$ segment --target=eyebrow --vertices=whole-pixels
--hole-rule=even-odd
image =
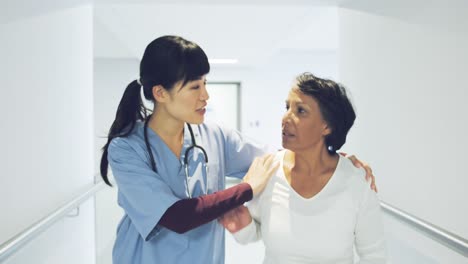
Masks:
[[[301,105],[307,105],[308,107],[308,104],[304,102],[300,101],[301,102],[295,101],[296,104]],[[285,102],[286,104],[290,103],[290,101],[286,100]]]

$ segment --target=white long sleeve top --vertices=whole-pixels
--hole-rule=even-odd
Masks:
[[[372,263],[386,263],[386,254],[380,204],[376,195],[365,180],[365,170],[354,167],[350,160],[340,156],[336,170],[328,182],[320,192],[311,198],[305,198],[299,195],[290,185],[286,179],[283,169],[283,162],[285,151],[280,151],[275,158],[280,160],[280,166],[277,172],[272,178],[263,192],[247,205],[254,220],[248,226],[234,234],[235,239],[240,243],[244,244],[258,240],[262,238],[265,245],[265,264],[327,263],[342,264],[354,263],[354,246],[359,257],[359,263],[363,264]]]

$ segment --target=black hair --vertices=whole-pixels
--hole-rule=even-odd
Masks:
[[[317,102],[323,118],[331,130],[330,134],[325,136],[325,143],[330,154],[333,154],[342,147],[346,140],[347,134],[354,123],[356,116],[354,109],[347,95],[346,88],[342,85],[328,79],[324,79],[317,77],[310,73],[306,72],[299,75],[296,79],[298,88],[301,92],[314,98]]]
[[[110,129],[107,142],[102,149],[103,153],[101,158],[100,169],[101,176],[106,184],[112,186],[107,176],[108,168],[108,148],[111,141],[116,137],[127,137],[133,130],[137,121],[146,121],[152,112],[143,105],[140,88],[143,87],[143,94],[146,99],[154,102],[152,88],[157,85],[161,85],[168,91],[172,90],[176,83],[183,81],[183,85],[190,81],[196,80],[209,72],[210,68],[208,59],[205,53],[197,44],[178,36],[162,36],[152,41],[146,48],[140,64],[140,78],[131,82],[127,87],[123,95],[118,107],[115,118]]]

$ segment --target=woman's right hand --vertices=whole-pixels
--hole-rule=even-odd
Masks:
[[[231,210],[226,213],[221,217],[218,220],[220,224],[231,233],[235,233],[249,225],[253,220],[248,209],[243,205],[240,206]]]
[[[279,166],[279,162],[274,162],[275,154],[267,154],[267,155],[260,157],[255,158],[243,180],[243,182],[248,183],[251,187],[253,191],[253,195],[255,196],[262,192],[272,175],[277,170]]]

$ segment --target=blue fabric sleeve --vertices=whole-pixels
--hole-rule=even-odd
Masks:
[[[226,142],[225,143],[225,158],[226,162],[225,171],[225,175],[229,177],[243,178],[247,172],[254,158],[269,153],[273,153],[277,151],[271,146],[265,144],[261,144],[243,135],[236,130],[222,128],[224,133]]]
[[[160,175],[153,171],[150,167],[127,142],[125,138],[114,138],[109,146],[108,153],[108,159],[111,169],[119,190],[119,204],[130,218],[132,223],[145,241],[150,240],[157,233],[156,226],[162,216],[169,207],[180,199],[175,196],[170,188],[162,179]]]

